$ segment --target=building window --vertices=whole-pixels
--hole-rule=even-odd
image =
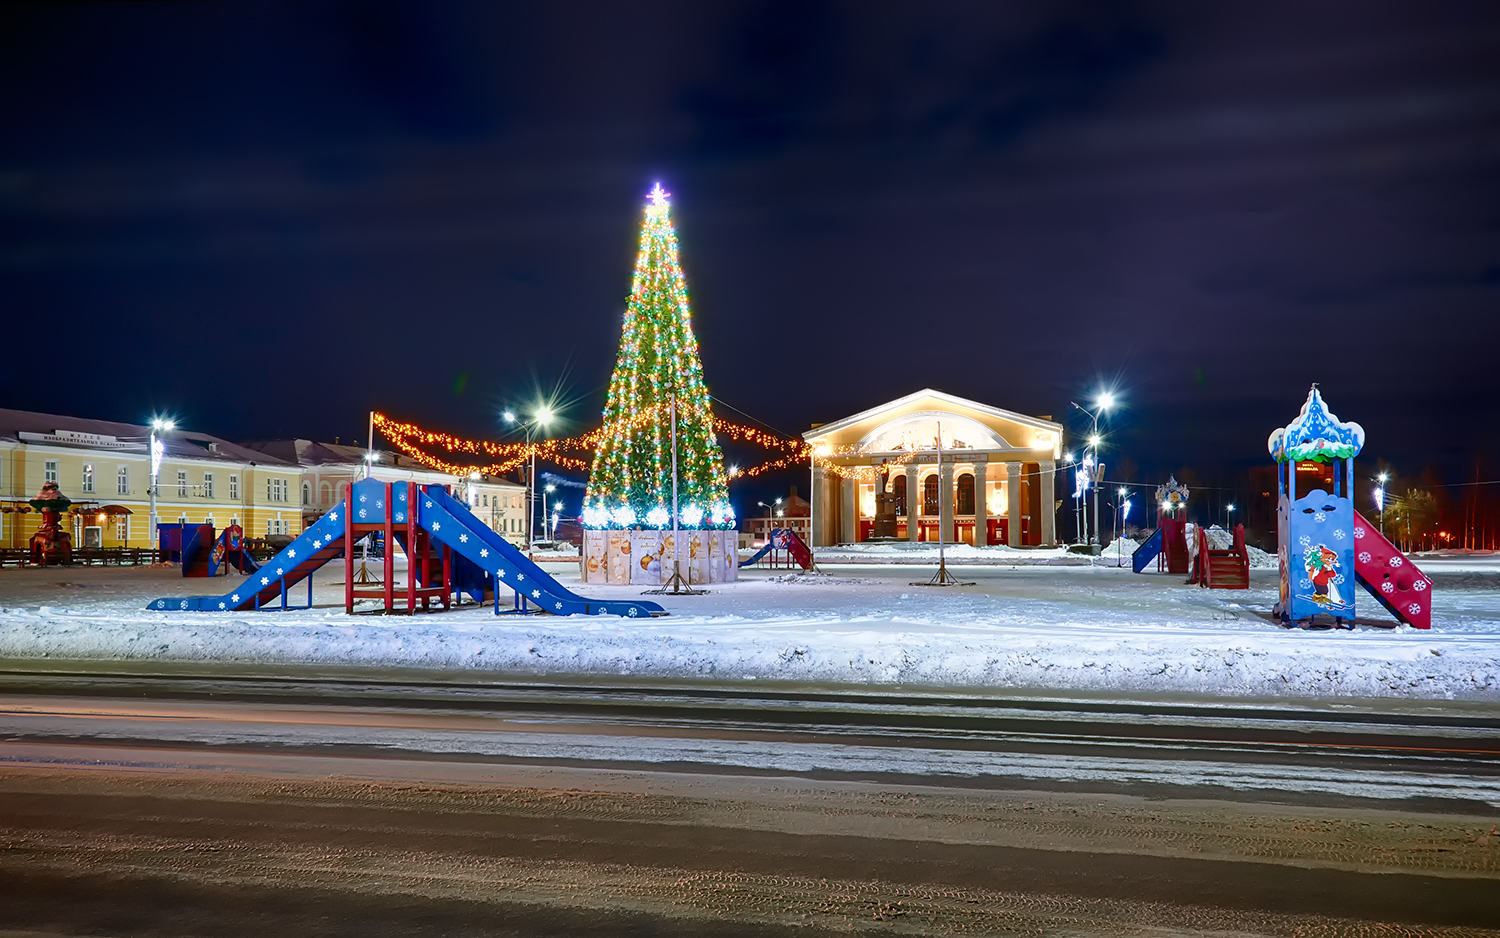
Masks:
[[[187,497],[188,493],[188,474],[186,470],[177,470],[177,488],[179,497]]]
[[[332,489],[328,482],[324,482],[320,484],[320,504],[327,506],[331,504],[332,493]]]
[[[123,543],[128,540],[128,519],[124,517],[119,517],[116,521],[116,538]]]
[[[955,515],[974,515],[976,510],[975,487],[975,478],[970,472],[959,476],[957,481],[956,504]]]
[[[81,491],[85,493],[94,493],[95,489],[94,470],[94,465],[91,463],[84,463],[82,467]]]
[[[303,481],[302,486],[302,506],[311,506],[311,493],[312,491],[310,482]]]
[[[204,524],[212,526],[215,524],[215,518],[210,514],[205,517]]]
[[[58,462],[55,460],[46,460],[44,464],[44,482],[58,483]]]
[[[230,499],[239,499],[239,478],[237,474],[231,474],[228,478],[228,495]]]
[[[906,515],[907,497],[907,479],[904,473],[894,477],[892,488],[892,495],[895,501],[897,515]]]
[[[187,517],[184,515],[180,515],[178,518],[178,523],[182,525],[187,525]]]
[[[205,498],[215,498],[214,485],[214,473],[210,472],[204,472],[203,494]]]
[[[119,466],[117,472],[117,494],[122,495],[129,495],[129,476],[128,467],[124,466]]]
[[[489,498],[488,494],[482,494],[482,503],[484,507],[489,507]]]
[[[923,497],[922,514],[932,516],[939,515],[939,495],[940,483],[938,474],[934,473],[926,478],[923,483]]]

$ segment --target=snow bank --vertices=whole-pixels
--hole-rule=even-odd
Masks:
[[[1500,700],[1500,558],[1430,561],[1423,567],[1435,579],[1433,632],[1362,627],[1352,632],[1285,630],[1266,617],[1275,598],[1276,574],[1254,570],[1250,591],[1215,591],[1182,585],[1178,576],[1138,575],[1104,562],[1094,566],[970,566],[963,573],[978,586],[942,589],[910,585],[927,579],[932,569],[821,565],[832,576],[750,574],[740,583],[717,584],[703,597],[659,597],[673,615],[648,621],[595,617],[495,617],[487,606],[411,617],[345,616],[342,607],[342,572],[319,578],[315,609],[285,613],[152,613],[141,608],[155,595],[185,595],[226,581],[184,580],[168,571],[94,570],[0,572],[0,658],[391,666],[550,676],[587,675],[1146,693],[1183,693],[1293,698],[1338,696]],[[640,588],[594,586],[585,591],[606,600],[636,596]],[[1379,620],[1383,614],[1361,595],[1361,614]]]

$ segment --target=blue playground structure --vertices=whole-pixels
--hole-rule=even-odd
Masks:
[[[147,608],[162,611],[239,611],[311,607],[313,573],[329,561],[344,556],[346,547],[371,534],[382,534],[385,545],[401,544],[409,560],[405,587],[394,587],[393,549],[384,550],[384,579],[379,589],[356,589],[352,564],[345,564],[346,611],[352,613],[355,598],[383,598],[386,611],[395,611],[398,597],[405,600],[405,612],[414,612],[419,599],[425,610],[435,598],[448,608],[454,593],[461,590],[482,601],[485,590],[493,594],[496,614],[501,614],[500,586],[514,593],[513,612],[538,611],[556,615],[610,615],[645,618],[667,614],[660,605],[643,600],[590,600],[567,589],[476,517],[443,486],[364,479],[349,488],[343,505],[332,509],[233,591],[221,596],[161,598],[151,602]],[[288,606],[289,589],[306,579],[307,606]]]

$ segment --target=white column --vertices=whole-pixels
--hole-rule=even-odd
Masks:
[[[1057,542],[1056,531],[1055,476],[1055,461],[1050,460],[1039,463],[1040,500],[1042,517],[1041,522],[1041,544],[1052,545]]]
[[[987,462],[986,457],[976,457],[974,464],[975,508],[975,546],[984,546],[988,545],[987,532],[988,515],[987,496]]]
[[[815,466],[812,471],[811,516],[809,520],[809,545],[814,548],[828,545],[830,540],[827,536],[829,511],[831,503],[829,496],[825,468]]]
[[[914,463],[908,462],[905,468],[907,491],[906,499],[907,503],[906,508],[908,520],[908,541],[913,542],[918,540],[920,532],[920,526],[918,522],[921,504],[921,494],[918,487],[918,469]]]
[[[846,544],[856,542],[857,516],[856,509],[858,481],[854,476],[847,476],[839,479],[837,484],[841,487],[840,542]]]
[[[1009,546],[1016,547],[1021,545],[1021,521],[1020,482],[1021,464],[1017,462],[1006,462],[1007,510],[1007,542]]]

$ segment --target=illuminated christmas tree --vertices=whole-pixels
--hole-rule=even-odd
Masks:
[[[618,359],[609,387],[601,435],[591,471],[582,518],[586,526],[670,528],[673,499],[671,404],[675,394],[679,522],[682,527],[730,526],[735,518],[729,505],[722,453],[714,432],[709,395],[703,376],[668,198],[659,183],[648,196],[631,292],[625,312]]]

